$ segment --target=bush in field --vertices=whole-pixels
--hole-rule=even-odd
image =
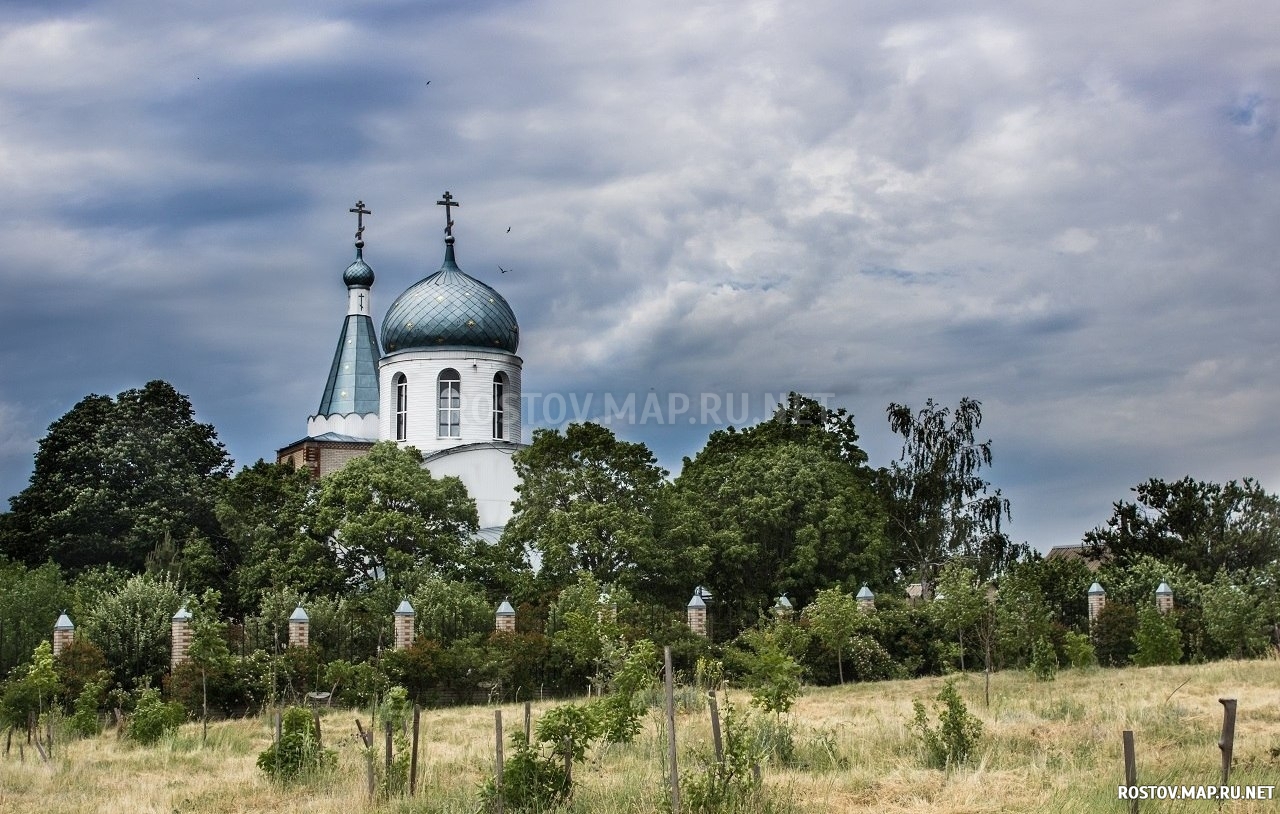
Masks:
[[[683,810],[695,814],[732,814],[736,812],[758,811],[757,799],[761,784],[757,769],[764,756],[761,739],[749,732],[747,716],[739,715],[727,699],[723,707],[724,760],[708,760],[702,771],[688,773],[682,783],[682,796]]]
[[[158,690],[146,689],[140,694],[126,730],[126,735],[133,741],[142,745],[154,745],[167,733],[175,731],[186,720],[186,712],[181,703],[162,701]]]
[[[74,710],[69,722],[73,731],[84,737],[96,737],[101,731],[101,721],[99,715],[99,710],[111,681],[111,676],[105,669],[98,673],[97,678],[84,684],[74,703]]]
[[[1118,667],[1128,664],[1134,651],[1134,637],[1137,627],[1137,613],[1134,606],[1117,602],[1108,602],[1099,613],[1094,623],[1092,634],[1098,660],[1104,666]]]
[[[956,690],[954,681],[948,681],[936,698],[942,707],[934,707],[939,719],[936,729],[929,721],[928,714],[923,704],[918,700],[914,702],[915,715],[911,725],[920,740],[925,764],[931,768],[944,769],[967,762],[974,752],[982,736],[983,728],[982,722],[970,713]]]
[[[558,808],[567,802],[571,790],[569,776],[565,771],[563,761],[541,755],[539,751],[525,739],[523,731],[512,735],[513,753],[504,761],[503,782],[501,793],[502,811],[517,814],[539,814]],[[481,789],[482,811],[498,811],[499,791],[494,780],[490,778]]]
[[[281,722],[281,736],[278,746],[273,744],[260,754],[257,761],[258,767],[272,779],[283,782],[292,782],[331,768],[337,764],[334,751],[321,748],[312,712],[300,707],[289,707],[283,711]]]
[[[1066,631],[1063,635],[1063,645],[1064,653],[1070,666],[1074,668],[1081,668],[1096,667],[1099,662],[1092,642],[1087,635],[1073,631]]]
[[[1059,665],[1056,653],[1052,643],[1046,635],[1037,638],[1032,648],[1029,669],[1033,676],[1040,681],[1051,681],[1055,679]]]
[[[1172,616],[1160,613],[1155,607],[1148,606],[1141,611],[1135,636],[1136,649],[1132,658],[1135,665],[1142,666],[1176,664],[1180,661],[1183,653],[1180,632]]]

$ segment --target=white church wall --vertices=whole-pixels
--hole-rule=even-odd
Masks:
[[[514,450],[503,445],[460,449],[443,453],[426,461],[426,466],[434,477],[456,476],[461,479],[476,503],[480,527],[485,528],[507,525],[512,516],[512,503],[517,498],[516,487],[518,482],[511,460]]]
[[[402,351],[383,357],[379,366],[379,378],[382,403],[378,418],[378,439],[399,440],[403,446],[413,446],[427,454],[462,445],[493,440],[493,384],[496,373],[504,373],[508,379],[504,396],[504,440],[519,442],[521,425],[520,406],[521,370],[522,360],[513,354],[465,348]],[[438,431],[438,377],[442,371],[451,368],[458,372],[460,379],[460,436],[440,437]],[[406,432],[403,439],[396,439],[398,393],[393,379],[401,373],[406,376],[408,387]]]

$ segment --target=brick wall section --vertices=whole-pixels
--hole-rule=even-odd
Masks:
[[[172,641],[171,648],[171,669],[187,661],[191,637],[190,622],[186,619],[172,621],[171,626]]]

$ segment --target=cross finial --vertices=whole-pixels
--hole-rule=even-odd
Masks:
[[[371,214],[371,211],[366,209],[363,201],[358,201],[354,208],[349,209],[349,212],[357,214],[357,229],[355,235],[357,248],[363,248],[363,242],[362,235],[364,230],[363,223],[363,216]]]
[[[446,209],[446,222],[445,233],[447,237],[452,237],[452,227],[454,222],[450,211],[452,207],[458,207],[461,205],[454,201],[451,193],[447,190],[443,195],[441,200],[437,201],[437,205],[443,205]]]

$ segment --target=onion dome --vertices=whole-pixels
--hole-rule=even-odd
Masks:
[[[447,346],[478,348],[516,352],[519,338],[519,330],[515,315],[505,299],[496,290],[464,273],[457,265],[454,252],[453,239],[451,234],[446,240],[444,263],[438,271],[410,287],[393,302],[384,318],[381,335],[385,353],[414,349],[422,350]]]
[[[357,248],[356,259],[348,266],[343,275],[343,282],[348,287],[359,287],[370,288],[374,282],[374,273],[372,268],[363,260],[361,248]]]

